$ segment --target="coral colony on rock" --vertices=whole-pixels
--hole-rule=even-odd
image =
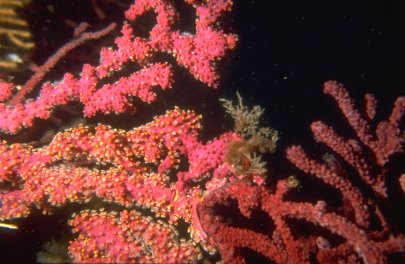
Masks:
[[[184,89],[180,85],[225,89],[221,84],[221,68],[238,45],[238,36],[227,27],[224,19],[231,14],[233,2],[229,0],[137,0],[130,3],[93,0],[86,5],[103,26],[96,27],[64,18],[64,23],[75,27],[74,35],[38,65],[26,61],[35,61],[35,56],[23,57],[33,45],[40,45],[16,10],[29,7],[35,8],[35,1],[0,1],[1,10],[10,19],[0,18],[0,33],[17,49],[3,48],[2,52],[24,59],[11,61],[1,53],[0,106],[0,235],[12,239],[22,230],[53,232],[37,241],[27,239],[16,247],[17,252],[30,246],[37,250],[37,262],[128,263],[212,263],[220,260],[226,263],[241,263],[267,260],[276,263],[381,263],[403,260],[405,238],[397,210],[404,205],[405,185],[405,171],[391,168],[391,161],[403,157],[405,97],[398,97],[384,119],[376,111],[377,98],[371,94],[365,94],[362,110],[343,85],[335,81],[325,81],[323,92],[333,98],[351,130],[347,135],[326,121],[316,121],[309,125],[315,141],[328,149],[322,156],[313,155],[298,143],[287,142],[286,150],[276,148],[280,136],[279,132],[262,124],[264,111],[260,106],[248,107],[238,93],[236,101],[216,96],[223,106],[221,115],[211,120],[185,104],[176,106],[170,103],[174,91]],[[276,173],[268,168],[266,152],[286,154],[285,171],[296,169],[296,175]],[[320,187],[333,193],[318,199],[298,198],[308,186],[304,184],[306,178],[316,178]],[[92,42],[97,54],[83,54],[64,69],[59,66],[63,60],[75,60],[71,52]],[[124,17],[107,25],[106,7],[109,3],[124,12]],[[186,99],[201,104],[207,99],[201,91],[188,89]],[[234,121],[233,130],[226,131],[227,120],[221,117],[226,112]],[[181,26],[186,16],[191,17],[193,28],[184,30]],[[219,132],[208,138],[206,130],[214,126]],[[2,259],[12,261],[17,257],[2,254]],[[53,219],[53,226],[44,226],[48,219]],[[55,6],[50,4],[46,8],[53,13]]]

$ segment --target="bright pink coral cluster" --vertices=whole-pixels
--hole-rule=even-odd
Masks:
[[[232,177],[232,167],[225,162],[224,146],[227,142],[240,139],[235,133],[225,133],[221,137],[206,144],[201,143],[198,138],[200,116],[195,115],[192,111],[185,111],[175,108],[164,115],[155,117],[151,123],[128,131],[113,128],[100,124],[94,128],[82,126],[69,129],[56,135],[48,146],[33,148],[26,144],[17,144],[9,145],[3,141],[0,146],[0,173],[1,184],[8,190],[0,194],[1,205],[0,216],[1,220],[25,217],[35,208],[39,208],[45,213],[68,203],[87,203],[93,198],[132,209],[135,205],[149,210],[159,217],[168,217],[168,223],[147,221],[134,212],[122,211],[119,220],[113,213],[93,212],[83,212],[73,218],[71,223],[75,230],[81,233],[71,246],[71,255],[74,261],[88,261],[92,260],[107,261],[114,259],[124,262],[137,260],[147,248],[162,247],[167,250],[158,250],[152,255],[159,259],[172,259],[181,262],[199,259],[200,251],[192,243],[202,243],[207,249],[214,249],[205,242],[205,234],[202,230],[196,212],[196,206],[205,193],[197,184],[201,184],[203,180],[209,180],[206,184],[207,188]],[[180,219],[189,223],[191,240],[180,242],[172,225],[176,225]],[[175,172],[182,156],[193,163],[188,170]],[[112,244],[111,240],[118,241],[133,241],[121,249],[127,254],[125,259],[117,250],[117,244]],[[139,252],[130,245],[140,242],[146,243]],[[127,222],[132,222],[121,232],[124,214]],[[186,250],[176,243],[184,244],[188,249],[180,254],[177,250]],[[152,257],[151,253],[140,259],[145,261]],[[137,251],[136,256],[125,250]],[[96,223],[103,227],[97,228],[91,227]],[[170,176],[177,177],[176,181],[170,180]],[[152,237],[145,242],[146,234]],[[80,247],[87,248],[85,252],[80,251]],[[167,239],[172,243],[167,246]],[[141,232],[143,228],[150,231]],[[88,242],[94,243],[90,248]]]
[[[212,252],[214,248],[207,242],[196,212],[196,206],[203,196],[206,189],[213,189],[234,176],[232,166],[225,161],[225,147],[228,141],[241,140],[239,135],[229,132],[205,144],[198,139],[201,116],[176,107],[143,126],[129,130],[116,129],[103,124],[92,126],[77,126],[58,133],[47,145],[38,147],[28,144],[10,144],[3,140],[0,144],[0,220],[5,221],[26,217],[37,210],[45,214],[51,213],[57,208],[70,204],[95,202],[100,205],[95,210],[78,212],[70,221],[73,231],[79,233],[69,247],[70,258],[75,262],[194,262],[201,258],[202,249]],[[133,97],[149,104],[156,99],[153,87],[165,89],[172,87],[173,67],[167,62],[160,62],[161,54],[170,54],[197,79],[213,87],[218,85],[216,62],[225,56],[227,51],[235,47],[237,35],[225,33],[221,28],[219,19],[222,14],[230,11],[233,2],[229,0],[184,1],[195,10],[195,33],[183,32],[177,29],[178,14],[172,1],[158,0],[140,0],[134,2],[124,14],[127,20],[121,28],[121,35],[115,39],[115,46],[101,48],[98,65],[83,64],[79,76],[66,72],[60,81],[43,81],[44,76],[67,52],[90,39],[96,39],[106,36],[116,27],[114,23],[99,31],[85,32],[86,26],[80,25],[72,40],[62,47],[41,66],[33,68],[34,74],[26,83],[20,86],[5,80],[0,80],[0,130],[7,133],[17,133],[25,127],[33,127],[35,119],[48,119],[56,107],[73,102],[83,103],[83,115],[90,118],[98,113],[134,113]],[[131,24],[136,23],[148,11],[156,13],[156,23],[151,29],[148,37],[140,37]],[[186,223],[189,229],[187,239],[181,238],[177,229],[179,222]],[[37,85],[38,93],[35,99],[26,98]],[[141,210],[147,211],[149,216],[142,215]],[[108,212],[103,210],[106,204],[110,208]],[[135,62],[139,68],[132,69]]]
[[[75,262],[100,263],[126,263],[130,262],[141,263],[182,263],[202,259],[202,255],[198,248],[188,241],[179,239],[177,231],[171,226],[162,221],[155,222],[151,217],[147,217],[134,211],[123,210],[119,213],[95,212],[83,212],[69,222],[74,231],[80,233],[79,238],[70,244],[69,249],[71,255]]]
[[[68,222],[76,236],[68,246],[70,259],[75,262],[122,263],[132,262],[185,263],[201,261],[203,254],[219,251],[225,263],[245,261],[241,249],[250,248],[277,263],[309,263],[316,260],[321,263],[349,262],[384,263],[389,254],[405,251],[405,239],[402,233],[393,227],[384,213],[388,208],[383,204],[392,197],[385,179],[388,175],[388,161],[393,155],[403,152],[405,134],[400,125],[405,109],[405,97],[398,98],[388,119],[378,123],[374,131],[370,124],[375,115],[376,99],[370,95],[365,96],[366,119],[356,108],[343,86],[335,82],[326,82],[324,91],[335,99],[349,123],[356,133],[357,139],[346,140],[323,122],[314,122],[311,127],[316,140],[327,145],[338,157],[326,155],[323,162],[315,161],[299,145],[287,148],[287,158],[302,171],[318,178],[339,192],[342,199],[342,208],[329,208],[327,203],[321,200],[315,203],[289,200],[289,194],[298,186],[298,180],[293,177],[277,181],[274,192],[251,181],[264,170],[263,163],[251,152],[267,148],[256,142],[267,142],[253,134],[250,139],[233,132],[227,132],[205,143],[199,139],[202,117],[189,110],[183,110],[177,107],[153,118],[152,122],[128,130],[115,128],[103,124],[73,127],[60,132],[47,143],[36,147],[32,144],[0,141],[0,224],[7,226],[6,222],[29,216],[33,211],[47,214],[69,204],[97,204],[93,210],[78,210]],[[176,30],[177,12],[169,0],[137,0],[125,13],[127,21],[121,28],[121,35],[115,39],[115,46],[102,48],[98,65],[83,64],[79,77],[67,72],[59,82],[43,82],[42,78],[65,53],[88,39],[97,39],[110,33],[115,24],[95,32],[86,32],[80,26],[75,38],[63,47],[43,65],[35,69],[33,77],[20,87],[3,79],[0,83],[0,130],[9,133],[18,133],[23,127],[32,126],[35,118],[48,119],[55,107],[77,100],[83,104],[85,117],[91,117],[99,113],[130,113],[134,111],[133,96],[149,103],[156,99],[153,87],[168,88],[172,85],[173,68],[166,62],[156,62],[159,53],[170,54],[197,79],[215,88],[218,83],[215,63],[226,55],[227,51],[234,48],[237,37],[218,28],[220,16],[231,9],[232,0],[185,0],[196,10],[195,34]],[[232,205],[232,200],[236,201],[243,217],[250,218],[259,210],[270,217],[262,224],[272,235],[261,234],[223,218],[217,209]],[[151,9],[156,15],[156,23],[150,31],[148,37],[140,37],[131,25]],[[307,236],[293,230],[289,219],[302,220],[321,229]],[[26,95],[42,82],[36,99],[26,101]],[[242,164],[231,164],[230,149]],[[133,62],[139,64],[140,70],[127,70]],[[405,175],[401,174],[399,185],[405,190]],[[178,233],[184,224],[188,232]],[[247,120],[241,119],[237,126],[243,126]],[[263,170],[249,171],[255,165]],[[131,72],[126,76],[116,77],[123,72]],[[367,193],[361,191],[364,186],[369,189]]]
[[[25,126],[32,126],[34,118],[47,119],[56,106],[64,105],[71,101],[80,101],[84,106],[84,116],[93,117],[97,112],[108,113],[121,113],[133,111],[134,107],[130,98],[136,97],[147,103],[154,101],[156,96],[152,88],[157,87],[164,89],[171,87],[173,70],[167,62],[154,62],[154,57],[159,53],[166,53],[174,56],[179,65],[186,67],[194,77],[211,86],[217,87],[218,77],[215,67],[215,62],[224,57],[227,51],[234,48],[237,40],[236,35],[227,33],[217,27],[218,20],[221,14],[230,11],[233,2],[229,0],[211,1],[186,1],[196,9],[195,35],[174,29],[177,18],[176,11],[170,1],[152,0],[140,0],[132,4],[126,13],[127,23],[123,25],[121,31],[122,35],[115,39],[116,48],[110,47],[103,48],[100,53],[100,63],[94,66],[87,64],[83,65],[79,78],[67,72],[61,81],[43,83],[39,97],[34,100],[27,102],[22,102],[21,94],[25,95],[27,89],[32,89],[32,80],[28,80],[26,84],[21,87],[21,91],[10,100],[10,104],[6,101],[11,95],[10,90],[16,85],[0,80],[0,98],[4,103],[0,103],[0,129],[7,132],[14,133]],[[149,33],[149,38],[140,38],[130,25],[149,10],[156,12],[156,24]],[[142,68],[138,71],[133,71],[129,76],[125,76],[115,79],[110,78],[112,73],[121,71],[128,62],[137,62]],[[38,83],[46,71],[50,70],[47,64],[37,69],[40,73],[33,76],[34,82]],[[104,31],[100,33],[81,33],[89,34],[95,38],[105,35]],[[58,51],[61,55],[69,48],[69,43]],[[56,59],[46,62],[53,65]]]

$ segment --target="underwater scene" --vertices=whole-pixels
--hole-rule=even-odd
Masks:
[[[179,0],[0,0],[0,263],[405,263],[405,257],[405,145],[405,66],[405,17],[398,1],[359,0],[347,1]]]

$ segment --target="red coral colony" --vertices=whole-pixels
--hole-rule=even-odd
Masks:
[[[264,110],[258,106],[248,109],[238,94],[238,104],[222,98],[224,108],[235,121],[234,129],[207,141],[201,141],[203,116],[181,107],[170,107],[142,125],[119,129],[97,117],[115,115],[135,118],[135,103],[152,104],[167,92],[155,90],[177,89],[176,75],[183,69],[204,85],[215,88],[219,85],[217,62],[226,57],[236,46],[239,37],[220,28],[223,14],[231,11],[232,0],[185,0],[183,4],[195,11],[195,28],[193,33],[183,32],[175,27],[182,12],[170,0],[137,0],[125,11],[125,22],[120,26],[115,22],[99,30],[89,31],[86,24],[77,25],[74,37],[40,66],[31,66],[33,73],[23,84],[12,83],[12,79],[2,76],[0,80],[0,128],[2,132],[0,146],[0,231],[17,232],[36,215],[51,216],[65,210],[69,212],[68,219],[63,219],[72,232],[65,235],[66,244],[51,240],[37,256],[38,262],[167,263],[185,263],[221,260],[225,263],[244,263],[248,260],[245,253],[248,249],[276,263],[385,263],[391,255],[404,254],[405,236],[392,218],[393,202],[404,203],[392,199],[392,181],[395,188],[405,196],[405,174],[393,175],[389,162],[392,157],[402,153],[405,137],[401,124],[405,109],[405,97],[398,97],[388,118],[375,125],[377,99],[369,93],[364,96],[365,112],[360,112],[343,85],[334,81],[324,83],[324,93],[332,97],[355,134],[355,138],[346,139],[333,128],[322,121],[313,122],[310,127],[316,141],[326,146],[331,153],[325,154],[321,162],[298,145],[288,146],[285,156],[299,171],[296,176],[288,176],[278,179],[268,172],[261,154],[275,151],[278,132],[268,127],[260,127],[259,120]],[[113,33],[119,26],[121,32],[110,45],[100,48],[98,63],[85,63],[77,73],[66,72],[60,80],[44,80],[48,73],[72,50],[88,41],[101,39]],[[299,179],[305,174],[319,179],[324,186],[339,193],[340,205],[330,204],[327,199],[309,202],[290,199],[290,194],[305,188]],[[68,111],[80,108],[86,121],[96,117],[97,123],[70,124],[43,138],[33,140],[29,133],[47,122],[59,124],[54,112],[64,108]],[[135,26],[141,16],[151,11],[156,15],[156,22],[146,36],[139,36]],[[260,231],[232,219],[234,214],[248,223],[257,212],[266,215]],[[295,221],[309,225],[308,232],[298,232]],[[98,6],[94,8],[102,18],[103,12]],[[163,54],[167,61],[157,61]]]

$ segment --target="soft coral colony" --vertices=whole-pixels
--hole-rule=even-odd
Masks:
[[[265,184],[265,164],[260,158],[261,153],[274,151],[278,133],[270,128],[260,128],[258,121],[263,112],[259,106],[250,110],[242,104],[242,98],[235,107],[231,101],[223,100],[225,108],[235,120],[235,129],[206,142],[199,140],[202,116],[178,107],[168,110],[145,125],[126,130],[100,124],[93,127],[81,125],[72,127],[56,134],[48,145],[36,147],[29,144],[0,142],[0,214],[2,227],[14,227],[13,220],[26,217],[36,209],[47,215],[57,208],[70,204],[88,204],[93,198],[115,206],[116,210],[102,209],[77,211],[68,222],[75,234],[68,247],[69,258],[74,262],[144,262],[173,263],[196,262],[218,250],[224,262],[244,263],[242,248],[250,248],[277,263],[308,263],[316,260],[321,263],[350,262],[383,263],[392,254],[405,251],[405,237],[388,215],[391,191],[386,184],[386,177],[397,177],[397,185],[405,192],[405,174],[392,176],[388,162],[392,156],[402,152],[405,135],[400,123],[405,109],[405,97],[400,97],[395,101],[392,112],[387,120],[379,122],[373,131],[372,124],[375,115],[376,99],[371,95],[365,95],[365,116],[355,107],[345,88],[336,82],[326,82],[324,92],[333,97],[358,138],[346,140],[322,121],[314,122],[311,126],[315,139],[329,147],[334,154],[326,156],[322,162],[314,160],[299,145],[287,148],[287,158],[299,169],[318,178],[339,191],[344,202],[341,208],[330,208],[324,200],[316,203],[289,201],[286,194],[297,187],[297,179],[292,177],[273,183],[277,188],[272,192]],[[22,86],[0,80],[0,130],[14,134],[35,125],[35,119],[48,119],[56,107],[79,101],[83,106],[83,116],[91,117],[98,113],[132,114],[135,108],[131,98],[136,97],[149,104],[158,98],[153,90],[156,86],[164,89],[177,86],[172,80],[174,69],[168,62],[154,62],[156,53],[166,53],[173,56],[178,64],[184,67],[198,80],[215,88],[218,84],[216,63],[235,47],[238,37],[219,28],[221,15],[231,10],[232,1],[184,1],[195,9],[195,34],[181,32],[173,28],[179,15],[170,1],[156,0],[138,0],[124,13],[127,21],[121,28],[121,35],[115,39],[115,46],[101,49],[99,65],[84,64],[79,76],[68,73],[58,82],[43,81],[44,74],[71,49],[90,39],[100,38],[111,32],[116,24],[96,32],[85,32],[86,28],[78,28],[74,39],[59,50],[43,65],[36,68],[32,77]],[[219,213],[216,206],[226,204],[235,200],[242,215],[249,219],[254,211],[261,210],[267,214],[271,236],[233,225],[229,226]],[[156,15],[156,23],[149,32],[148,38],[139,37],[130,24],[151,9]],[[289,219],[299,219],[313,224],[328,232],[297,236],[289,225]],[[140,70],[131,72],[128,76],[112,78],[113,73],[122,71],[128,62],[138,62]],[[40,86],[40,91],[36,99],[26,99],[35,86]],[[188,231],[186,236],[179,233],[180,223],[186,223]],[[181,165],[185,159],[188,164],[186,170]]]
[[[198,206],[197,210],[208,239],[218,247],[224,262],[244,263],[244,259],[240,256],[240,248],[250,248],[262,254],[277,263],[308,263],[316,259],[319,263],[336,263],[340,261],[351,263],[386,263],[392,253],[403,253],[405,248],[405,237],[399,230],[397,221],[388,213],[393,203],[403,204],[405,174],[394,176],[387,166],[389,160],[394,154],[402,153],[405,134],[399,127],[405,110],[405,97],[400,97],[395,101],[391,114],[388,119],[378,123],[375,130],[372,130],[371,122],[376,115],[376,98],[370,94],[365,95],[365,117],[358,111],[345,88],[337,82],[329,81],[324,84],[324,93],[334,98],[349,124],[353,129],[357,137],[346,140],[322,121],[313,122],[310,127],[316,140],[326,145],[334,154],[324,155],[323,163],[310,157],[301,146],[292,146],[287,149],[287,158],[302,171],[318,178],[326,184],[338,190],[342,198],[343,204],[341,208],[331,209],[325,201],[319,200],[314,204],[307,202],[298,202],[287,199],[288,195],[298,184],[296,178],[290,177],[277,181],[275,191],[271,192],[265,187],[248,183],[245,179],[231,182],[207,194],[205,198]],[[271,237],[251,230],[226,225],[221,218],[215,216],[215,205],[224,204],[236,199],[240,213],[249,219],[254,211],[260,209],[268,215],[274,224]],[[321,233],[315,232],[306,237],[302,236],[297,237],[290,226],[290,219],[299,219],[329,231]],[[391,193],[387,185],[388,177],[395,177],[397,186],[402,188],[401,200],[392,200]],[[333,233],[340,238],[333,237]]]

